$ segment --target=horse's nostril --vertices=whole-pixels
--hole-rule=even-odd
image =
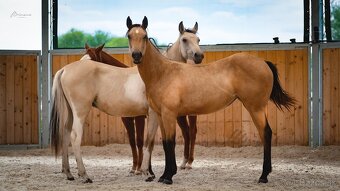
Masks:
[[[133,52],[132,55],[133,59],[136,60],[140,60],[142,56],[142,53],[140,52]]]

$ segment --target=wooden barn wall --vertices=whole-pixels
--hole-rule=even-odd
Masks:
[[[261,57],[272,62],[277,65],[282,87],[297,99],[297,106],[290,111],[279,111],[271,101],[267,108],[268,120],[273,132],[273,137],[272,141],[273,145],[308,145],[308,123],[307,119],[308,113],[307,107],[308,89],[308,48],[303,49],[289,50],[248,51],[248,53]],[[236,147],[254,145],[261,145],[258,133],[249,114],[240,101],[235,101],[232,105],[220,111],[206,115],[199,115],[198,122],[197,144],[208,146],[227,146]],[[128,143],[127,133],[119,117],[108,116],[93,107],[87,118],[85,125],[83,141],[83,145],[104,145],[110,143]],[[59,69],[67,64],[80,59],[82,55],[53,55],[52,60],[53,75]],[[220,51],[216,52],[205,52],[205,57],[203,64],[225,57],[240,51]],[[126,54],[114,54],[113,56],[119,60],[132,66],[130,56]],[[182,133],[177,126],[177,143],[183,143]],[[161,136],[159,130],[156,137],[156,143],[161,143]]]
[[[340,85],[340,65],[339,67],[340,61],[340,48],[328,48],[323,50],[323,56],[322,54],[323,60],[323,143],[326,145],[340,145]]]
[[[37,59],[37,55],[0,55],[0,144],[39,144],[38,117],[38,103]]]

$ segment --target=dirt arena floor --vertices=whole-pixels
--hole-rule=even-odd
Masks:
[[[262,168],[262,147],[246,147],[240,148],[218,147],[209,147],[197,146],[192,170],[179,170],[173,178],[174,183],[170,185],[165,185],[155,181],[150,183],[143,180],[147,177],[140,175],[129,175],[129,170],[131,166],[131,153],[128,145],[113,144],[102,147],[82,147],[83,158],[88,174],[93,180],[93,184],[84,184],[78,176],[75,160],[73,154],[70,158],[71,171],[77,180],[67,181],[65,175],[61,173],[61,157],[56,160],[49,149],[17,150],[8,151],[0,150],[0,191],[7,190],[125,190],[181,190],[186,191],[213,190],[298,190],[340,190],[340,146],[330,146],[314,149],[298,146],[287,146],[273,147],[272,154],[273,171],[269,176],[269,184],[257,184]],[[161,146],[156,146],[153,156],[153,168],[158,179],[164,169],[164,154]],[[182,159],[183,145],[177,145],[176,150],[177,164],[179,165]]]

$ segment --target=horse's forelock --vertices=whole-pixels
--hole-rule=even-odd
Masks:
[[[185,32],[192,33],[193,34],[197,34],[195,33],[197,32],[192,29],[188,29],[190,28],[186,29],[185,28]]]

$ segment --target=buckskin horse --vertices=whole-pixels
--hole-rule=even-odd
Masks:
[[[205,65],[191,65],[178,62],[172,61],[163,56],[155,46],[149,41],[146,29],[148,25],[148,21],[145,16],[141,24],[133,24],[129,16],[126,23],[128,29],[127,34],[130,52],[133,61],[137,66],[142,79],[145,84],[147,98],[152,109],[156,112],[159,119],[162,136],[163,146],[165,153],[165,169],[163,175],[159,178],[159,182],[166,184],[173,184],[172,178],[177,172],[177,168],[175,156],[176,117],[180,116],[194,114],[207,114],[221,109],[231,104],[234,100],[239,99],[250,114],[259,134],[264,147],[264,156],[262,173],[259,179],[260,183],[268,183],[267,177],[272,170],[271,157],[271,147],[272,131],[268,122],[265,110],[269,100],[273,101],[276,106],[281,110],[284,108],[288,109],[295,105],[295,99],[288,94],[280,85],[278,76],[278,72],[274,64],[257,57],[244,53],[238,53]],[[144,166],[142,163],[142,171]]]

